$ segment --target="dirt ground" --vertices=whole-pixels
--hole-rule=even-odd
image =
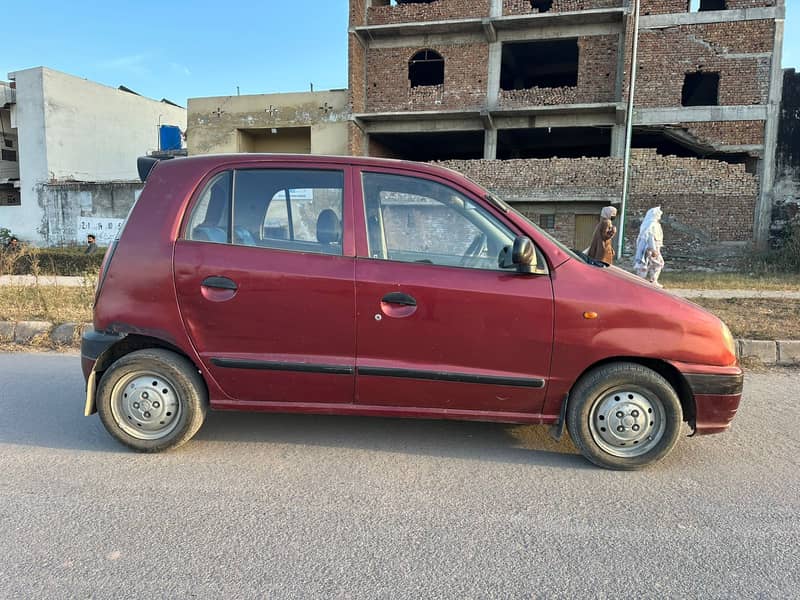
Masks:
[[[721,299],[695,298],[691,300],[702,306],[715,314],[727,324],[736,338],[763,340],[795,340],[800,339],[800,300],[779,299]]]

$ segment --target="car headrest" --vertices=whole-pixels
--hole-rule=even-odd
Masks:
[[[342,226],[336,213],[331,209],[325,209],[319,215],[317,221],[317,240],[323,244],[337,244],[341,242],[342,236]]]

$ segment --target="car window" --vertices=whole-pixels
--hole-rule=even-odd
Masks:
[[[232,173],[228,171],[215,176],[206,187],[195,207],[187,229],[187,239],[217,243],[229,243],[230,204]]]
[[[514,234],[480,205],[457,191],[440,183],[420,178],[379,173],[363,173],[363,183],[370,257],[377,259],[482,269],[498,269],[498,258],[502,249],[513,244]]]
[[[233,244],[295,251],[342,255],[342,234],[344,175],[339,171],[275,169],[247,169],[235,171],[232,175],[232,183],[229,187],[232,191],[232,237],[224,239],[209,239],[207,227],[222,228],[212,223],[216,220],[214,187],[221,185],[213,179],[199,201],[189,228],[190,239],[206,241],[226,241]]]

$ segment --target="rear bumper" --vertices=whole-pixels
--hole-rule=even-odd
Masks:
[[[84,333],[81,340],[81,361],[82,369],[85,379],[88,379],[98,358],[110,347],[121,340],[125,336],[113,334],[108,334],[92,330]]]
[[[743,372],[737,367],[727,367],[715,373],[707,369],[702,373],[683,373],[694,397],[696,412],[693,425],[697,434],[702,435],[720,433],[728,430],[732,421],[736,414],[742,397],[744,378]]]

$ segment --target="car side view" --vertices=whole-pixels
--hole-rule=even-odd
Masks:
[[[648,285],[641,279],[567,249],[494,195],[453,171],[425,164],[366,158],[247,154],[139,161],[145,187],[117,241],[109,247],[101,268],[94,310],[94,329],[82,338],[82,368],[87,381],[85,415],[97,413],[112,436],[137,451],[156,452],[178,447],[198,432],[209,409],[471,420],[550,425],[556,438],[566,429],[584,457],[601,467],[634,470],[661,460],[674,447],[685,421],[698,435],[727,431],[741,400],[743,381],[729,330],[719,319],[693,304]]]

